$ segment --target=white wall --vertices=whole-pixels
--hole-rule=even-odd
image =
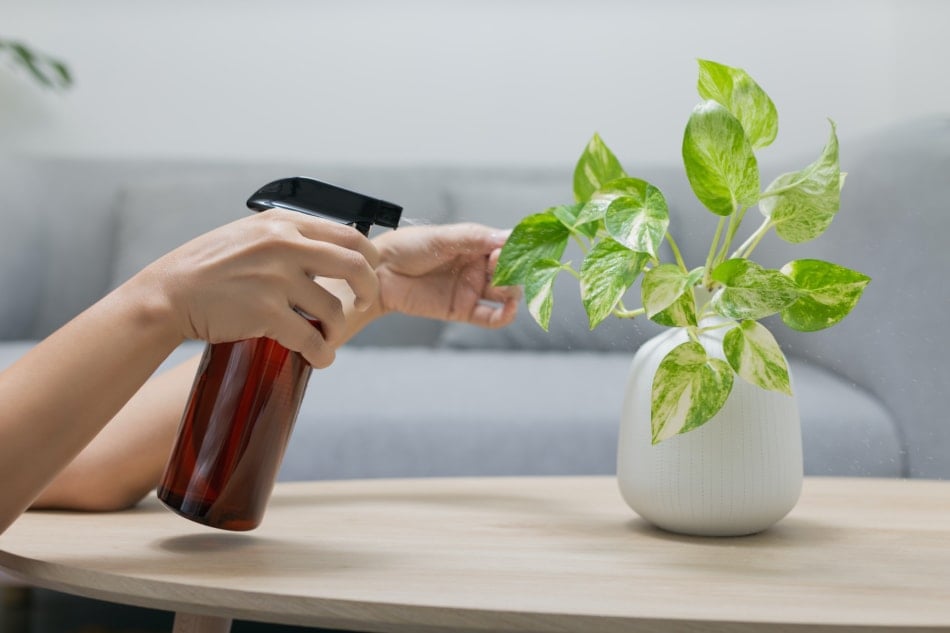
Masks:
[[[120,0],[0,0],[0,36],[21,38],[68,61],[78,78],[74,89],[61,95],[44,92],[16,74],[0,68],[0,142],[9,150],[29,153],[110,156],[262,157],[345,162],[571,164],[592,132],[598,129],[632,170],[638,160],[677,160],[683,125],[695,101],[695,58],[704,57],[746,68],[769,92],[780,110],[781,129],[773,154],[816,153],[827,136],[826,116],[837,120],[845,153],[847,140],[886,123],[928,112],[950,113],[950,85],[945,72],[950,42],[941,32],[950,22],[950,4],[937,0],[654,1],[586,0],[399,0],[268,0],[142,1]]]

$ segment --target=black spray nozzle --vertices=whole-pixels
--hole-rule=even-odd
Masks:
[[[360,232],[367,235],[372,224],[393,228],[398,226],[402,210],[401,206],[309,178],[301,177],[293,177],[274,181],[261,188],[248,199],[247,206],[252,210],[261,211],[271,208],[283,208],[355,226]]]

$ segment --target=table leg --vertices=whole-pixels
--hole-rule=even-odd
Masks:
[[[214,616],[200,615],[181,612],[177,612],[174,619],[173,633],[229,633],[231,629],[232,618]]]

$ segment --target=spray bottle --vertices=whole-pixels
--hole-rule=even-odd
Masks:
[[[157,493],[164,504],[185,518],[217,528],[236,531],[251,530],[261,522],[312,370],[306,359],[266,337],[227,343],[206,345],[175,444]],[[246,203],[255,212],[274,207],[288,209],[354,226],[365,236],[373,224],[396,228],[402,211],[400,206],[308,178],[295,177],[275,181],[259,189]],[[315,328],[320,322],[308,317]]]

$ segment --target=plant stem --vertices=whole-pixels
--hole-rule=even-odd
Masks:
[[[583,240],[580,237],[577,232],[571,231],[571,236],[581,249],[585,256],[588,254],[589,250],[588,246],[584,244]]]
[[[729,224],[727,232],[721,248],[715,259],[714,263],[717,264],[724,262],[730,245],[741,224],[748,207],[742,208],[737,208],[729,218]]]
[[[772,226],[771,218],[765,218],[762,224],[732,255],[732,258],[748,258],[751,253]]]
[[[646,314],[645,308],[641,308],[633,310],[627,310],[621,307],[618,307],[613,310],[614,315],[619,318],[634,318],[638,316]]]
[[[727,217],[720,217],[711,245],[706,261],[703,283],[708,287],[711,282],[711,274],[713,266],[713,262],[725,223]]]
[[[570,263],[562,264],[561,269],[568,272],[578,280],[580,280],[580,276],[579,272],[575,271],[570,265]]]
[[[698,333],[702,333],[736,325],[734,321],[728,321],[726,322],[715,325],[703,327],[698,330]]]
[[[671,249],[678,264],[681,269],[684,273],[688,273],[688,269],[686,265],[676,242],[671,234],[667,231],[666,238],[670,245]]]

